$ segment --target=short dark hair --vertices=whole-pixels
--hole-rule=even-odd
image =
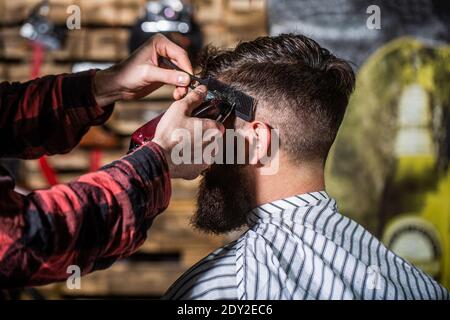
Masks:
[[[200,56],[199,63],[202,76],[213,76],[253,96],[257,100],[256,119],[262,119],[274,128],[279,129],[280,137],[280,147],[285,150],[293,160],[306,161],[311,160],[324,162],[333,143],[342,120],[351,94],[354,88],[355,78],[352,68],[345,60],[336,57],[312,39],[302,35],[283,34],[275,37],[260,37],[252,41],[239,43],[234,49],[219,49],[212,47],[207,47]]]

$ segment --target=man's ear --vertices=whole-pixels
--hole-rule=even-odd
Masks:
[[[271,130],[270,126],[263,122],[259,121],[254,121],[249,124],[252,132],[253,139],[251,139],[249,148],[250,152],[250,164],[258,164],[263,157],[267,157],[270,149],[271,139]]]

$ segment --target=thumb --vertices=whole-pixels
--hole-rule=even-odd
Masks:
[[[148,67],[147,82],[159,82],[161,83],[184,87],[189,85],[190,82],[190,78],[188,74],[184,72],[162,68],[155,66],[151,65]]]
[[[185,109],[185,113],[188,115],[191,115],[192,111],[199,106],[200,106],[206,96],[207,92],[207,87],[203,85],[199,85],[201,86],[198,86],[193,90],[188,93],[183,99],[179,100],[179,102],[183,105]]]

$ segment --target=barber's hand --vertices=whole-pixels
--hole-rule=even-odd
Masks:
[[[169,168],[170,174],[172,178],[194,179],[204,170],[209,166],[202,161],[201,164],[194,164],[193,153],[194,145],[201,146],[202,150],[211,143],[217,143],[215,139],[203,141],[203,136],[206,130],[211,129],[216,129],[216,133],[221,136],[224,132],[224,126],[220,123],[213,120],[196,118],[190,116],[193,110],[202,103],[206,95],[207,90],[205,86],[198,86],[196,89],[190,92],[182,99],[173,103],[161,119],[156,129],[155,136],[152,141],[158,144],[164,149]],[[191,158],[189,163],[174,164],[172,156],[172,150],[180,143],[181,137],[173,132],[177,129],[184,129],[186,134],[189,134],[191,145],[185,146],[191,149]],[[194,133],[194,127],[201,128],[201,135]]]
[[[187,87],[190,82],[190,78],[186,73],[178,71],[165,69],[158,66],[158,56],[166,57],[182,69],[192,74],[192,67],[187,54],[185,50],[172,42],[164,36],[160,34],[156,34],[126,59],[106,70],[97,71],[95,76],[94,93],[97,103],[101,106],[107,105],[119,100],[139,99],[149,94],[160,87],[164,84],[168,84],[175,85],[174,97],[177,101],[187,94]]]

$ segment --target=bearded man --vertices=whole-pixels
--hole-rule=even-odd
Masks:
[[[335,200],[325,192],[324,168],[327,156],[339,129],[355,82],[354,72],[347,62],[338,58],[309,38],[299,35],[286,34],[274,37],[263,37],[239,44],[234,50],[206,50],[202,65],[202,75],[215,77],[256,99],[254,121],[246,122],[239,118],[227,119],[226,128],[238,129],[245,137],[254,142],[257,160],[269,151],[275,130],[279,133],[278,170],[272,174],[264,174],[264,170],[272,164],[259,161],[242,164],[213,164],[204,174],[199,191],[197,212],[193,218],[193,225],[204,231],[221,234],[247,226],[248,230],[237,240],[212,253],[195,265],[173,284],[164,297],[168,299],[449,299],[449,292],[420,270],[396,255],[359,224],[340,214]]]

